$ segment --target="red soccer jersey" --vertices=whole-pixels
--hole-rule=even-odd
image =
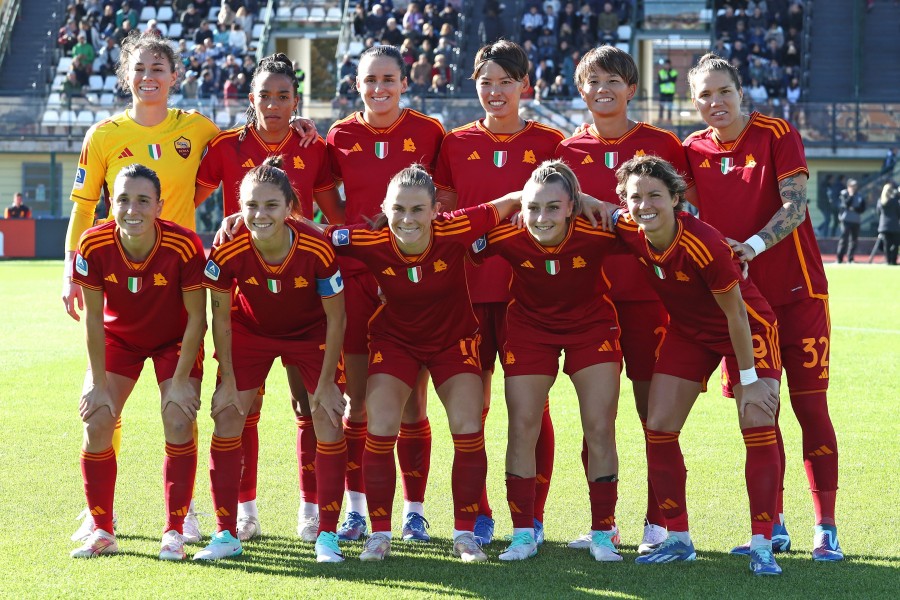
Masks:
[[[626,210],[618,213],[616,232],[638,260],[643,271],[670,315],[670,330],[701,343],[711,345],[730,343],[727,319],[712,294],[726,293],[738,284],[748,313],[751,331],[755,334],[767,335],[776,319],[772,309],[750,279],[743,279],[739,260],[721,234],[709,225],[684,212],[677,214],[678,231],[672,245],[664,252],[658,253],[647,241],[643,233]]]
[[[184,306],[182,292],[201,289],[203,265],[205,255],[201,241],[195,233],[171,222],[158,219],[156,223],[157,242],[149,256],[141,263],[130,261],[122,247],[114,220],[88,230],[81,237],[75,261],[73,281],[89,289],[102,290],[105,298],[104,327],[106,334],[139,352],[148,354],[182,340],[187,322],[187,313]]]
[[[367,225],[334,226],[326,230],[339,254],[355,258],[365,263],[377,280],[386,300],[369,322],[369,334],[392,339],[421,353],[437,352],[477,332],[478,323],[473,313],[466,283],[464,264],[469,246],[498,222],[498,214],[493,206],[488,204],[441,215],[433,224],[432,239],[428,248],[419,256],[404,255],[397,246],[393,235],[387,227],[376,231],[369,230]]]
[[[658,156],[670,162],[682,174],[688,172],[684,150],[679,139],[671,132],[640,122],[619,139],[607,139],[598,135],[594,126],[560,143],[556,150],[556,157],[566,162],[577,175],[583,191],[601,200],[615,204],[621,203],[616,191],[617,180],[615,173],[619,166],[634,157],[649,154]],[[604,270],[610,285],[610,297],[615,301],[648,301],[657,300],[656,294],[643,278],[636,276],[636,259],[629,255],[613,257],[604,263]]]
[[[421,163],[429,172],[433,171],[444,132],[443,128],[438,121],[411,109],[404,109],[395,123],[388,128],[378,129],[366,124],[360,112],[356,113],[334,124],[327,134],[327,145],[334,177],[343,181],[346,204],[346,222],[350,224],[362,223],[380,212],[390,179],[398,172],[414,163]]]
[[[711,128],[691,135],[684,141],[689,165],[688,182],[696,185],[701,219],[709,223],[728,237],[742,241],[757,233],[782,206],[778,182],[788,177],[800,174],[809,176],[801,136],[788,122],[754,112],[742,133],[727,149],[715,137]],[[805,298],[827,296],[827,281],[808,212],[804,222],[785,239],[750,262],[750,273],[771,306],[780,306]]]
[[[300,145],[300,136],[292,130],[279,144],[266,144],[254,128],[250,128],[243,141],[238,139],[243,127],[222,132],[209,142],[197,175],[197,184],[214,190],[223,182],[224,215],[229,215],[239,211],[238,193],[241,181],[249,170],[261,164],[269,156],[282,155],[284,169],[300,199],[303,216],[311,219],[313,215],[313,193],[333,188],[335,184],[331,174],[331,168],[324,140],[320,137],[312,144],[305,148]]]
[[[267,337],[300,340],[325,340],[326,320],[321,298],[334,296],[343,290],[343,284],[333,251],[328,243],[318,231],[302,223],[289,219],[285,222],[291,229],[295,242],[286,258],[279,264],[273,265],[266,263],[254,246],[249,232],[245,231],[232,240],[213,249],[204,272],[203,286],[225,294],[231,291],[233,284],[237,285],[233,298],[232,320],[253,333]]]
[[[567,344],[584,342],[583,336],[598,325],[616,321],[616,314],[611,302],[604,294],[606,286],[603,280],[602,266],[606,257],[620,247],[615,234],[593,228],[586,219],[578,217],[570,225],[569,233],[562,243],[553,248],[540,246],[527,231],[505,223],[491,230],[486,237],[486,245],[482,251],[475,247],[476,256],[498,255],[511,265],[513,272],[511,290],[513,299],[508,306],[508,317],[541,332],[541,342]]]
[[[533,170],[542,162],[552,158],[555,148],[564,136],[557,130],[532,121],[527,121],[523,129],[513,134],[504,135],[491,133],[484,125],[482,119],[453,130],[444,138],[434,178],[436,188],[457,192],[457,208],[464,208],[486,202],[523,188]],[[509,289],[511,274],[509,266],[495,257],[479,266],[467,265],[467,272],[472,299],[474,303],[507,302],[511,299]]]

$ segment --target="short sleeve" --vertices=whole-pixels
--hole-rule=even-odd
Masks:
[[[182,291],[188,291],[200,289],[202,287],[204,278],[204,263],[205,253],[200,239],[196,234],[192,234],[190,239],[193,244],[195,252],[182,267],[181,284]]]

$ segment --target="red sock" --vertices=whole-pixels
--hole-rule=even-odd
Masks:
[[[318,441],[315,461],[316,467],[315,472],[318,479],[321,502],[319,506],[319,533],[326,531],[332,533],[336,531],[341,508],[347,459],[347,442],[343,438],[336,442],[328,442]]]
[[[647,482],[647,508],[645,516],[647,523],[656,525],[666,528],[666,523],[665,518],[661,510],[648,473]],[[641,418],[641,423],[645,440],[645,453],[647,450],[648,443],[647,440],[647,433],[646,422]]]
[[[311,417],[302,416],[296,418],[298,430],[297,434],[296,451],[298,463],[300,495],[302,501],[313,504],[318,504],[317,487],[317,473],[315,468],[317,455],[317,439]],[[342,470],[343,479],[345,470]]]
[[[776,522],[780,522],[780,517],[784,512],[783,499],[784,485],[784,481],[786,470],[786,457],[782,433],[779,425],[780,407],[780,403],[776,413],[775,429],[776,441],[780,459],[779,477],[777,486],[776,503]]]
[[[345,490],[364,493],[365,489],[364,475],[362,467],[364,450],[366,446],[367,426],[367,421],[353,422],[343,418],[343,431],[348,450],[347,457],[347,468],[345,478]]]
[[[241,469],[239,495],[238,502],[248,502],[256,499],[256,491],[258,471],[259,444],[258,425],[261,414],[257,412],[247,416],[241,437]]]
[[[365,477],[365,484],[367,504],[373,532],[391,531],[391,517],[396,485],[396,469],[394,448],[397,440],[397,436],[377,436],[370,433],[366,436],[362,470]]]
[[[771,539],[773,522],[776,516],[776,503],[779,471],[778,466],[779,457],[774,425],[742,429],[742,433],[746,449],[745,476],[749,499],[751,518],[751,531],[753,535],[764,535],[766,539]]]
[[[187,514],[192,494],[197,465],[197,446],[192,438],[189,442],[182,444],[165,443],[165,456],[163,470],[166,512],[167,516],[165,531],[174,530],[182,534],[184,518]]]
[[[217,522],[217,532],[228,531],[237,538],[236,526],[241,467],[241,437],[223,438],[213,434],[210,449],[210,474],[212,498]]]
[[[544,522],[544,511],[548,495],[553,472],[555,445],[555,434],[550,414],[549,397],[545,403],[541,424],[541,428],[535,450],[536,472],[535,497],[533,513],[537,521]]]
[[[483,488],[478,502],[479,508],[478,514],[492,518],[492,509],[490,505],[485,484]],[[482,432],[484,428],[489,411],[489,407],[484,407],[482,413]]]
[[[687,472],[678,440],[680,432],[664,432],[647,429],[647,450],[648,472],[661,510],[665,518],[669,531],[688,532],[688,514],[686,508],[686,480]]]
[[[838,450],[835,432],[828,412],[826,391],[810,393],[791,393],[791,405],[801,427],[804,463],[813,498],[816,524],[834,525],[835,519],[834,509],[836,492],[838,488]]]
[[[617,493],[618,481],[607,482],[588,481],[588,484],[591,509],[591,518],[592,522],[591,529],[594,531],[605,531],[611,529],[615,526],[615,511],[617,500]]]
[[[87,503],[94,520],[94,529],[101,529],[113,534],[113,505],[117,472],[117,466],[116,455],[111,445],[108,449],[97,453],[93,453],[82,450],[81,455],[81,466]]]
[[[432,435],[429,421],[427,418],[419,422],[407,424],[402,422],[397,443],[397,457],[401,473],[401,478],[403,487],[404,499],[410,502],[424,502],[425,494],[430,466]]]
[[[533,528],[534,513],[532,509],[528,509],[534,505],[535,489],[536,478],[524,478],[507,476],[506,482],[507,494],[507,499],[512,518],[513,528]]]
[[[479,510],[479,497],[485,488],[487,465],[483,431],[473,433],[452,435],[455,450],[451,476],[455,523],[454,528],[460,531],[473,531],[477,514],[485,514]],[[533,521],[529,526],[533,526]]]

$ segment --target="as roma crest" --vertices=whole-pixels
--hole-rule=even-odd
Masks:
[[[174,147],[176,151],[182,158],[187,159],[191,152],[191,142],[183,136],[174,141]]]

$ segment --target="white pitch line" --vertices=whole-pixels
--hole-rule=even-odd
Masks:
[[[876,333],[892,335],[900,335],[900,330],[885,329],[873,328],[853,327],[843,326],[833,326],[832,330],[849,331],[869,333]]]

